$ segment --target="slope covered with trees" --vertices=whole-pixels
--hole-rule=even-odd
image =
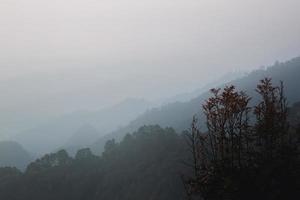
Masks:
[[[192,115],[197,114],[200,122],[203,122],[205,118],[200,110],[201,105],[210,95],[209,91],[208,91],[195,98],[187,102],[179,102],[171,103],[162,107],[153,109],[146,112],[134,120],[128,125],[101,138],[93,145],[91,147],[94,152],[99,153],[102,151],[106,141],[113,138],[120,139],[127,133],[132,132],[144,125],[157,124],[163,127],[173,127],[178,132],[188,129],[192,120]],[[221,87],[225,85],[234,85],[239,89],[248,93],[248,95],[252,97],[251,105],[258,101],[259,95],[253,90],[258,82],[265,77],[272,77],[273,82],[283,81],[285,85],[285,94],[288,99],[289,104],[291,105],[295,102],[300,100],[300,95],[298,86],[300,85],[300,81],[299,77],[300,71],[300,57],[298,57],[283,63],[276,62],[274,65],[267,68],[254,71],[242,78],[232,81],[220,86]],[[202,123],[202,127],[206,126]]]
[[[113,200],[126,199],[130,200],[147,199],[165,200],[182,199],[185,194],[179,174],[183,172],[181,161],[187,156],[183,138],[179,135],[171,128],[162,129],[158,126],[144,126],[132,134],[128,134],[119,144],[113,140],[108,141],[102,156],[100,157],[93,155],[89,149],[85,149],[79,150],[74,158],[70,157],[66,151],[62,150],[52,154],[48,154],[29,165],[24,173],[12,168],[0,168],[0,199],[13,200],[64,200],[68,199],[77,200],[85,200],[102,199]]]

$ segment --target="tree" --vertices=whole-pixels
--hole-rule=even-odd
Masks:
[[[213,96],[207,100],[203,106],[208,132],[210,147],[212,155],[212,160],[216,165],[220,164],[228,166],[232,168],[236,166],[241,168],[244,161],[242,157],[243,154],[248,152],[249,145],[243,145],[249,143],[250,134],[249,117],[250,107],[248,106],[250,99],[244,92],[236,91],[235,86],[226,86],[222,92],[220,89],[211,89]]]
[[[250,107],[248,106],[250,99],[243,91],[236,91],[235,86],[227,86],[221,92],[221,89],[211,89],[213,96],[207,100],[203,106],[204,113],[206,117],[206,121],[208,132],[206,133],[201,133],[196,125],[197,120],[194,116],[191,131],[187,136],[189,148],[192,156],[194,173],[194,177],[184,181],[190,198],[194,194],[201,193],[202,198],[208,198],[218,195],[214,189],[216,187],[222,183],[217,178],[218,175],[221,180],[222,173],[229,170],[232,174],[234,170],[243,168],[248,162],[247,155],[249,152],[249,144],[251,131],[249,124],[249,119]]]
[[[253,116],[250,115],[252,109],[249,104],[251,98],[241,91],[236,91],[235,86],[228,86],[223,89],[211,89],[212,95],[204,104],[203,108],[206,119],[207,129],[207,133],[201,133],[195,125],[196,121],[194,117],[191,132],[187,135],[190,152],[193,159],[194,175],[191,177],[184,179],[184,184],[189,198],[194,197],[198,199],[253,199],[257,198],[262,199],[281,199],[295,195],[299,195],[300,182],[296,181],[300,178],[300,172],[299,168],[300,164],[297,137],[293,137],[289,128],[287,117],[288,112],[287,105],[287,101],[284,95],[284,89],[282,81],[278,87],[272,85],[271,79],[265,77],[257,86],[256,90],[261,98],[261,100],[254,108]],[[250,118],[256,121],[250,123]]]
[[[283,83],[281,82],[279,87],[273,86],[270,78],[265,78],[258,84],[256,90],[262,99],[254,109],[254,113],[256,117],[256,121],[255,128],[258,139],[258,143],[261,148],[262,156],[266,159],[272,159],[279,150],[285,147],[289,140],[287,136],[288,132],[287,111],[288,111],[286,98],[284,96],[284,90]]]

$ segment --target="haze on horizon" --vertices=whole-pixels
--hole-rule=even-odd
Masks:
[[[278,60],[285,60],[300,55],[299,0],[254,0],[250,1],[232,0],[223,1],[217,0],[131,0],[124,1],[118,0],[66,0],[62,1],[58,0],[2,0],[0,8],[0,96],[1,124],[18,122],[31,115],[36,119],[79,110],[100,108],[114,104],[129,97],[136,97],[151,100],[163,99],[182,92],[191,91],[229,72],[236,71],[249,71],[263,65],[269,65]]]

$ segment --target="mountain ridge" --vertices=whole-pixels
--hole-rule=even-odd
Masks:
[[[189,128],[193,117],[196,113],[201,123],[202,116],[202,112],[200,112],[202,108],[202,104],[210,95],[208,90],[197,97],[187,102],[180,102],[170,103],[159,108],[155,108],[148,111],[131,122],[126,126],[118,130],[104,136],[94,143],[91,148],[94,152],[98,154],[102,152],[106,141],[113,138],[120,140],[127,133],[135,131],[140,127],[144,125],[151,125],[156,124],[162,127],[173,127],[178,133]],[[298,85],[300,85],[300,81],[299,77],[300,73],[300,57],[297,57],[284,62],[277,62],[273,65],[263,69],[254,70],[245,77],[230,81],[218,86],[221,87],[228,85],[235,85],[238,89],[246,92],[249,96],[253,97],[251,103],[255,103],[257,100],[257,95],[254,89],[259,81],[265,77],[272,77],[274,85],[278,85],[280,81],[283,81],[285,86],[285,92],[289,102],[291,105],[300,99],[300,93],[294,92],[298,90]]]

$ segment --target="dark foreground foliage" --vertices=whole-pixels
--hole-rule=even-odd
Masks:
[[[300,184],[299,131],[298,126],[290,126],[288,119],[288,113],[287,102],[284,96],[282,83],[278,87],[272,85],[271,79],[266,78],[259,83],[256,90],[261,97],[261,101],[254,107],[249,106],[250,98],[243,92],[237,91],[234,86],[225,87],[224,90],[216,89],[211,90],[213,96],[207,100],[203,106],[208,131],[202,134],[197,127],[197,121],[194,117],[191,133],[187,134],[188,142],[193,157],[192,164],[194,173],[193,176],[185,176],[184,181],[187,195],[189,199],[228,199],[232,200],[247,199],[260,199],[269,200],[292,199],[299,198],[300,192]]]

